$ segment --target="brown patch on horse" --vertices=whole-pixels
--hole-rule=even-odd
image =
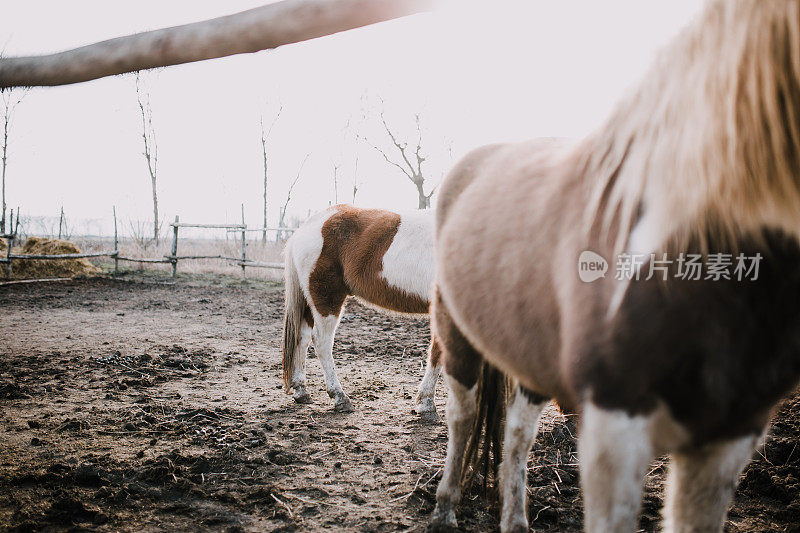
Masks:
[[[303,315],[303,319],[304,319],[308,326],[313,328],[314,324],[314,321],[313,314],[310,307],[306,306],[304,309]]]
[[[432,331],[434,346],[439,346],[446,374],[457,380],[468,389],[473,387],[478,380],[481,372],[480,367],[483,360],[482,356],[469,342],[463,335],[455,324],[439,294],[438,290],[434,289],[433,302],[431,307]]]
[[[757,280],[677,281],[672,270],[666,283],[656,278],[632,282],[613,324],[594,322],[594,328],[586,330],[583,341],[584,353],[573,368],[575,387],[591,391],[594,404],[609,409],[622,409],[632,414],[649,413],[661,403],[667,406],[672,417],[689,430],[695,445],[762,432],[771,414],[771,406],[795,386],[800,375],[800,307],[796,304],[800,299],[800,246],[796,240],[778,231],[768,231],[740,240],[736,245],[747,258],[762,254]],[[710,253],[726,252],[714,246]]]
[[[430,350],[430,364],[435,367],[439,367],[442,354],[442,349],[441,344],[433,333],[431,337]]]
[[[391,286],[381,275],[383,268],[383,257],[391,244],[401,222],[400,215],[388,211],[373,209],[362,209],[340,204],[322,226],[323,245],[322,250],[309,279],[309,292],[315,308],[323,317],[339,313],[346,297],[352,295],[385,309],[404,313],[423,314],[428,312],[429,301]]]

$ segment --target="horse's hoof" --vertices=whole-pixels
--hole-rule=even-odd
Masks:
[[[424,422],[439,422],[439,417],[435,405],[432,398],[428,397],[429,398],[420,399],[417,404],[414,410]]]
[[[349,413],[354,411],[354,408],[348,397],[346,396],[336,402],[333,409],[337,412],[344,413]]]
[[[438,414],[435,410],[431,411],[421,411],[417,410],[417,414],[419,415],[420,421],[430,424],[436,424],[440,422],[440,418]]]
[[[453,508],[443,509],[437,503],[427,529],[429,531],[446,531],[452,529],[457,528],[457,523],[454,510]]]
[[[307,392],[303,392],[302,394],[296,395],[293,396],[295,402],[301,404],[308,404],[312,403],[312,400],[310,396]]]
[[[518,522],[507,526],[501,525],[501,531],[504,533],[528,533],[530,529],[526,523],[520,523]]]

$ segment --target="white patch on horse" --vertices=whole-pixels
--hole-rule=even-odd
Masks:
[[[585,528],[587,532],[632,531],[636,529],[638,514],[642,493],[642,486],[648,465],[654,455],[650,434],[650,416],[631,416],[620,410],[604,410],[587,401],[583,409],[582,426],[578,444],[581,484],[584,497],[585,515]]]
[[[502,532],[519,531],[528,531],[528,524],[526,512],[527,464],[529,454],[538,430],[538,423],[541,413],[548,402],[533,403],[520,391],[519,387],[515,387],[513,396],[508,406],[503,447],[503,456],[499,472],[502,506],[500,527]]]
[[[755,435],[708,446],[690,452],[672,454],[666,486],[666,500],[663,512],[664,516],[663,531],[668,532],[701,531],[721,531],[740,474],[752,455],[758,439]]]
[[[662,404],[646,415],[631,416],[623,410],[608,410],[598,407],[590,402],[585,402],[582,413],[582,424],[578,444],[581,480],[585,506],[586,531],[634,531],[637,522],[644,478],[651,458],[685,447],[691,440],[688,431],[672,417],[667,408]]]
[[[430,297],[430,293],[433,282],[434,262],[433,246],[434,226],[435,218],[433,209],[424,211],[402,212],[400,224],[391,244],[384,255],[381,275],[390,285],[409,294],[417,296],[427,301]]]
[[[323,248],[322,226],[335,212],[331,208],[311,217],[295,231],[287,247],[287,253],[290,253],[304,294],[308,304],[313,311],[314,307],[309,288],[309,282],[310,276],[315,267]]]
[[[633,274],[634,279],[646,279],[647,273],[643,274],[641,267],[643,262],[648,259],[661,243],[662,238],[659,230],[655,225],[654,217],[645,214],[632,230],[625,253],[637,258],[634,263],[635,267]],[[610,321],[617,313],[623,301],[630,284],[630,280],[624,280],[617,283],[609,303],[606,319]],[[617,258],[612,258],[615,265]]]

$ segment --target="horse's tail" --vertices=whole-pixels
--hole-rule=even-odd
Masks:
[[[498,470],[502,455],[502,446],[506,408],[508,401],[509,383],[505,375],[487,362],[483,361],[477,384],[476,397],[476,412],[475,421],[466,447],[462,472],[462,487],[465,492],[469,489],[478,474],[482,477],[483,494],[493,500],[496,500],[496,491],[491,490],[498,477]]]
[[[292,374],[295,366],[295,359],[301,340],[302,323],[306,314],[311,311],[301,287],[297,271],[295,267],[292,252],[293,238],[287,242],[285,249],[285,266],[284,270],[285,284],[285,298],[284,321],[282,344],[282,364],[283,378],[286,392],[290,391]]]

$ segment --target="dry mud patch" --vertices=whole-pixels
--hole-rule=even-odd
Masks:
[[[340,378],[358,411],[350,414],[333,413],[316,359],[309,360],[309,386],[315,403],[299,407],[281,390],[279,346],[283,296],[281,286],[219,277],[182,277],[174,284],[143,278],[119,280],[100,278],[63,283],[4,286],[0,291],[0,531],[121,530],[306,531],[310,530],[367,531],[424,530],[432,507],[446,447],[446,426],[421,422],[413,411],[416,387],[421,378],[429,332],[426,320],[383,315],[350,301],[339,331],[334,353]],[[798,446],[798,398],[793,398],[778,414],[772,435],[744,475],[728,525],[729,531],[795,531],[800,523],[800,450]],[[582,524],[572,424],[550,409],[529,464],[530,518],[538,530],[578,530]],[[458,514],[463,528],[472,531],[495,530],[496,521],[476,493],[467,494]],[[665,467],[656,462],[648,479],[641,528],[657,529]],[[445,391],[440,382],[437,406],[443,416]]]

